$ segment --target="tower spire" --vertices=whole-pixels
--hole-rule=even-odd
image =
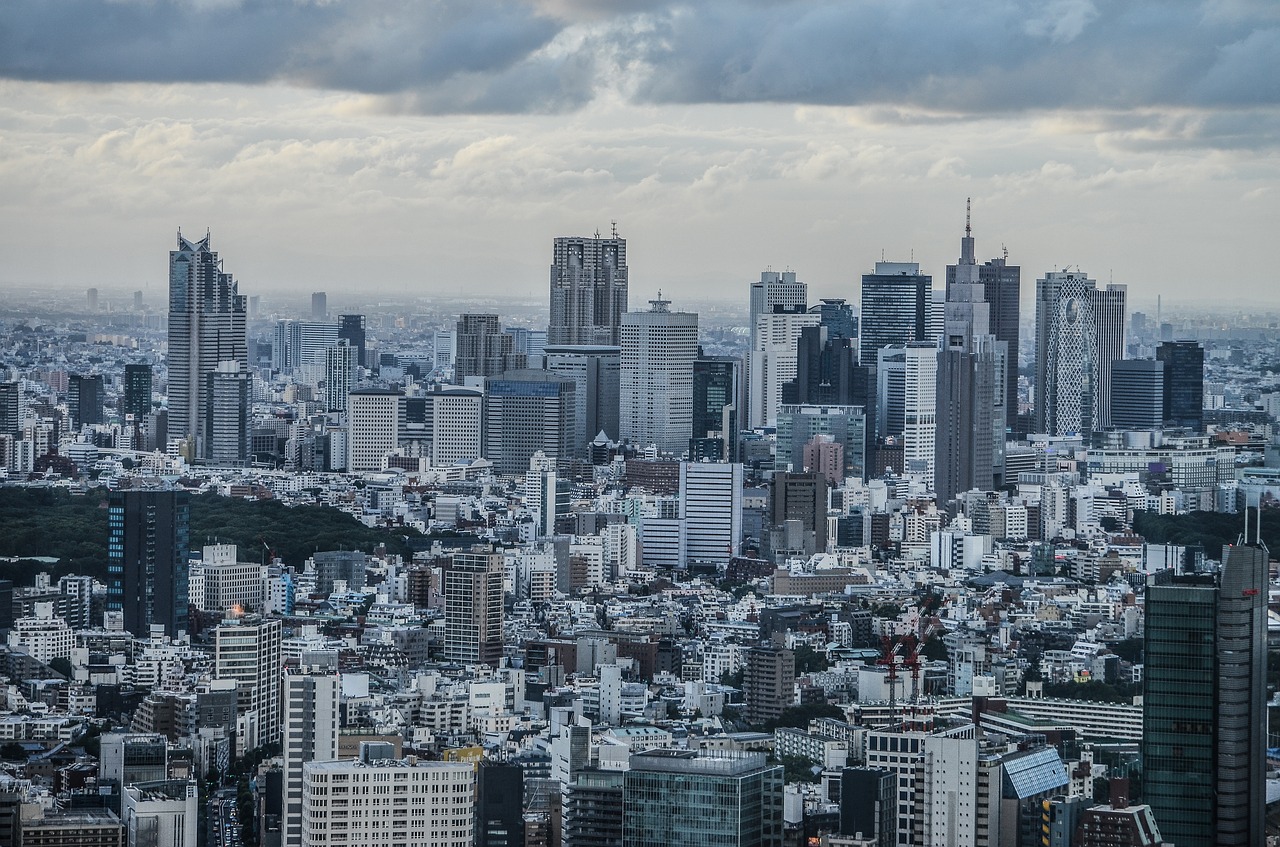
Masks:
[[[959,263],[961,265],[976,265],[974,246],[974,241],[971,231],[971,198],[966,198],[966,216],[965,233],[962,239],[962,244],[961,257]],[[976,276],[967,282],[977,282]]]
[[[966,197],[966,222],[965,233],[966,237],[971,237],[971,228],[970,224],[971,220],[971,198]]]

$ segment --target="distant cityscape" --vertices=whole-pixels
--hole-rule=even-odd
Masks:
[[[0,845],[622,847],[699,844],[753,847],[1103,847],[1265,845],[1280,837],[1279,704],[1280,601],[1266,538],[1280,538],[1280,312],[1196,314],[1156,297],[1144,312],[1132,308],[1129,286],[1075,266],[1029,271],[1004,249],[984,260],[966,208],[955,263],[939,268],[881,257],[843,297],[812,297],[802,269],[743,270],[740,300],[727,304],[631,281],[624,235],[552,236],[546,298],[362,302],[360,289],[316,292],[304,303],[242,287],[211,233],[175,236],[164,296],[89,288],[75,307],[35,290],[0,308],[0,599],[5,681],[0,687]],[[237,524],[195,520],[213,500],[287,508],[335,528],[301,555]],[[83,552],[57,553],[74,524]]]

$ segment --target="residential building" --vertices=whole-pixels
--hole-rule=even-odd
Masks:
[[[124,387],[120,410],[121,416],[133,415],[136,422],[141,423],[153,410],[152,399],[153,377],[152,367],[147,364],[126,364],[124,370]]]
[[[284,668],[282,691],[283,707],[283,770],[281,807],[282,811],[283,844],[289,847],[302,844],[303,797],[304,793],[304,767],[308,762],[338,760],[339,705],[341,685],[336,652],[304,651],[299,666]]]
[[[496,668],[503,655],[503,588],[504,570],[502,553],[476,551],[455,553],[443,576],[445,603],[445,656],[448,661],[464,664],[488,664]]]
[[[324,400],[326,411],[346,411],[348,395],[354,387],[359,366],[359,350],[343,339],[339,344],[325,349]]]
[[[777,718],[794,704],[795,672],[795,654],[789,649],[770,644],[754,647],[747,651],[743,681],[743,688],[746,707],[744,716],[747,723],[756,727]]]
[[[254,617],[234,618],[228,617],[214,631],[215,655],[214,675],[216,679],[235,679],[237,687],[237,736],[238,752],[246,752],[280,741],[280,723],[281,620]]]

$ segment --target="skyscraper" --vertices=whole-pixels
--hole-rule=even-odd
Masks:
[[[242,466],[250,460],[250,418],[251,378],[239,361],[221,361],[212,372],[205,374],[205,394],[202,404],[204,416],[203,426],[202,459],[210,464],[220,466]]]
[[[146,637],[152,624],[164,625],[166,634],[173,636],[187,628],[188,600],[189,496],[186,492],[170,490],[111,490],[108,497],[108,577],[106,611],[122,613],[124,628],[138,637]]]
[[[349,473],[383,469],[383,458],[397,447],[405,412],[402,395],[396,391],[384,389],[360,389],[349,393],[347,404],[347,423],[345,468]]]
[[[720,462],[682,462],[680,468],[680,503],[684,524],[682,561],[686,567],[697,565],[725,565],[740,552],[743,529],[742,505],[743,468],[741,464]]]
[[[751,283],[750,293],[748,325],[750,349],[756,349],[756,321],[761,315],[773,313],[777,307],[781,307],[784,312],[807,311],[807,284],[796,279],[796,273],[792,271],[775,272],[766,271],[761,273],[760,281]]]
[[[318,320],[322,320],[328,317],[327,296],[326,292],[314,292],[311,296],[311,314],[313,319]]]
[[[696,313],[670,311],[670,301],[659,299],[650,301],[650,311],[623,314],[620,335],[621,356],[620,425],[622,439],[638,447],[654,445],[663,452],[679,455],[687,449],[692,426],[693,408],[693,365],[698,349],[698,317]]]
[[[465,664],[488,664],[496,668],[503,656],[503,587],[504,571],[502,554],[472,548],[472,552],[455,552],[443,576],[445,603],[445,656],[448,661]]]
[[[845,405],[867,406],[869,381],[874,368],[858,365],[858,347],[856,338],[839,335],[827,324],[808,326],[801,329],[797,349],[796,378],[782,386],[782,403],[787,404]]]
[[[742,361],[735,357],[704,355],[701,346],[693,367],[693,417],[691,441],[691,457],[696,454],[725,461],[736,461],[738,436],[740,426],[742,385],[741,375]],[[717,443],[719,448],[709,451],[697,446],[699,442],[704,444],[709,440]]]
[[[843,298],[823,298],[818,306],[813,307],[821,317],[821,326],[828,328],[829,338],[837,338],[856,339],[858,334],[858,319],[854,316],[852,308]]]
[[[457,323],[455,337],[454,382],[463,385],[468,377],[490,377],[508,370],[522,369],[526,367],[528,357],[514,352],[514,338],[502,331],[497,314],[461,314]]]
[[[554,240],[552,264],[550,270],[550,318],[546,341],[547,345],[619,345],[621,317],[628,307],[628,271],[625,239],[617,236],[616,229],[609,238],[593,237],[559,237]]]
[[[246,301],[232,275],[223,271],[218,254],[210,249],[210,235],[197,242],[186,240],[179,232],[177,250],[170,252],[169,269],[168,379],[168,432],[171,437],[186,440],[188,457],[204,458],[203,428],[208,418],[204,413],[206,378],[224,361],[238,362],[247,372],[248,352],[245,329]]]
[[[357,364],[365,367],[369,366],[366,347],[366,337],[365,316],[361,314],[345,314],[339,316],[337,335],[339,341],[345,341],[357,350]]]
[[[341,684],[337,652],[303,652],[299,666],[285,668],[283,678],[283,736],[282,822],[284,829],[283,844],[296,846],[302,844],[303,765],[312,761],[329,761],[338,759],[339,699]]]
[[[888,345],[901,345],[911,341],[930,341],[928,327],[932,280],[931,276],[920,273],[919,263],[877,262],[873,273],[862,275],[860,334],[860,363],[874,365],[877,360],[877,351]]]
[[[620,370],[621,352],[618,346],[565,345],[545,348],[543,358],[545,370],[573,379],[576,385],[575,412],[577,439],[571,455],[586,456],[588,442],[602,431],[612,442],[620,438],[619,420],[620,406]]]
[[[1182,847],[1262,844],[1265,839],[1265,790],[1268,552],[1258,533],[1256,500],[1246,508],[1245,532],[1240,543],[1224,548],[1220,573],[1181,574],[1169,571],[1150,576],[1146,590],[1145,661],[1142,753],[1145,800],[1150,804],[1163,837]]]
[[[938,351],[936,345],[926,342],[914,342],[906,345],[904,362],[903,431],[904,470],[906,475],[923,482],[927,489],[932,490],[934,483],[935,448],[938,425],[936,392],[938,387]]]
[[[754,335],[755,341],[748,358],[748,375],[749,427],[756,428],[776,425],[777,413],[783,401],[783,386],[797,378],[799,343],[803,329],[820,326],[821,316],[804,310],[801,306],[790,307],[779,305],[773,311],[760,314],[756,319]]]
[[[1005,256],[987,261],[976,266],[978,274],[977,280],[983,287],[983,299],[989,306],[989,323],[988,332],[1000,341],[1004,341],[1008,352],[1005,385],[1005,406],[1007,417],[1011,423],[1018,413],[1017,387],[1019,363],[1020,291],[1020,266],[1007,264],[1007,250]],[[958,265],[948,265],[946,283],[949,300],[952,288],[956,281]],[[966,220],[966,238],[971,233]],[[969,263],[974,264],[974,257],[969,255]]]
[[[783,766],[768,764],[763,753],[716,752],[657,749],[631,755],[631,769],[625,772],[623,798],[623,847],[665,847],[696,844],[780,847],[783,843]]]
[[[1073,271],[1048,272],[1037,281],[1035,419],[1036,431],[1054,436],[1081,435],[1088,441],[1093,431],[1096,398],[1097,328],[1094,311],[1096,282],[1079,270]]]
[[[1109,284],[1104,288],[1094,290],[1094,314],[1096,326],[1096,399],[1094,429],[1102,430],[1111,427],[1111,378],[1113,363],[1125,359],[1125,332],[1128,322],[1126,313],[1127,285]]]
[[[68,411],[71,429],[76,432],[86,425],[101,424],[103,420],[104,379],[102,375],[91,375],[71,374],[68,381]]]
[[[1163,402],[1163,419],[1167,425],[1190,428],[1197,432],[1204,431],[1204,348],[1199,343],[1189,340],[1163,342],[1156,350],[1156,358],[1165,365],[1165,392]]]
[[[1119,429],[1160,429],[1164,420],[1164,404],[1166,376],[1166,363],[1156,360],[1140,359],[1136,360],[1120,360],[1113,363],[1111,378],[1111,427]]]
[[[569,460],[587,440],[579,436],[577,425],[576,383],[573,379],[554,372],[528,369],[501,372],[487,380],[484,399],[485,407],[483,456],[493,462],[495,471],[500,474],[523,474],[529,467],[530,460],[539,450],[553,460]]]
[[[312,321],[289,320],[276,322],[272,354],[272,369],[286,373],[310,363],[323,362],[325,350],[337,343],[339,338],[339,327],[333,323]]]
[[[144,418],[152,412],[152,393],[153,375],[151,366],[147,364],[126,364],[124,371],[124,389],[120,411],[122,416],[133,415],[138,422],[142,422]]]
[[[325,382],[324,399],[326,411],[345,411],[347,406],[347,397],[354,385],[358,366],[359,350],[344,339],[337,345],[327,348],[325,352]]]
[[[237,727],[241,730],[237,737],[237,755],[266,745],[278,743],[281,738],[281,654],[282,622],[278,619],[227,618],[214,629],[214,678],[235,680],[237,695]]]
[[[0,435],[10,435],[20,432],[21,424],[21,401],[22,397],[21,384],[17,382],[1,382],[0,387]]]
[[[782,406],[779,411],[776,438],[775,470],[802,472],[816,469],[804,459],[805,449],[815,438],[826,437],[841,448],[840,481],[846,477],[863,478],[866,472],[865,449],[867,421],[862,406],[799,404]]]

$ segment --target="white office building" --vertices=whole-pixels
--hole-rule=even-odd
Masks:
[[[302,845],[302,833],[304,766],[311,761],[330,761],[338,758],[339,703],[341,688],[341,676],[338,671],[337,653],[333,651],[304,651],[299,667],[286,668],[283,679],[284,736],[283,741],[283,844]]]
[[[753,427],[775,426],[782,399],[782,385],[796,378],[800,332],[805,328],[821,324],[821,314],[799,311],[763,313],[757,317],[754,329],[754,344],[749,354],[748,373],[749,385],[748,389],[749,425]]]
[[[680,502],[684,521],[682,564],[687,567],[695,563],[727,565],[730,559],[739,554],[742,534],[742,505],[743,465],[734,463],[684,462],[680,469]]]
[[[369,389],[353,391],[349,394],[347,404],[347,471],[355,473],[382,470],[384,458],[397,447],[402,412],[401,395],[396,391]]]
[[[629,312],[622,315],[621,348],[620,428],[622,440],[641,447],[656,445],[661,452],[679,455],[687,450],[692,428],[693,406],[693,364],[698,354],[698,317],[696,313],[669,311],[670,300],[651,300],[651,309],[646,312]]]

